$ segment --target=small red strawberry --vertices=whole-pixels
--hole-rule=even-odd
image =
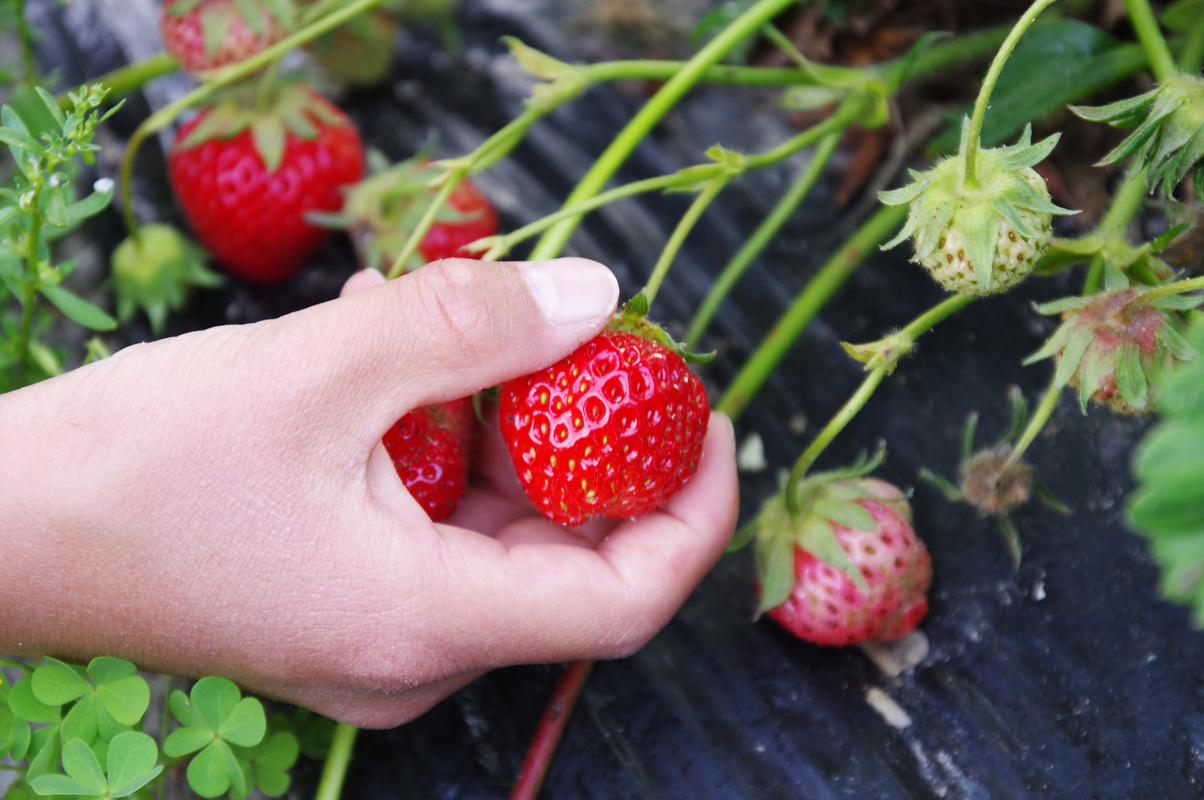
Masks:
[[[383,443],[399,476],[409,492],[434,522],[442,521],[454,511],[466,487],[475,411],[470,397],[421,407],[408,413],[390,428],[383,438]]]
[[[666,334],[650,322],[618,314],[608,328],[561,361],[541,371],[504,383],[499,397],[500,427],[526,495],[546,518],[563,525],[578,525],[595,516],[617,519],[637,517],[661,507],[697,468],[709,419],[709,405],[703,385]]]
[[[914,532],[910,507],[902,492],[888,482],[860,476],[868,469],[863,465],[851,470],[812,476],[797,486],[798,509],[788,509],[784,492],[775,495],[765,505],[755,520],[734,539],[730,550],[742,547],[755,537],[761,596],[760,610],[800,638],[816,644],[842,646],[876,640],[891,641],[913,631],[928,611],[927,593],[932,579],[931,557]]]
[[[164,0],[160,8],[159,25],[165,49],[188,71],[200,73],[243,60],[261,51],[284,38],[293,24],[292,8],[286,0],[259,2],[255,0]]]
[[[443,174],[432,166],[428,158],[415,158],[381,169],[349,189],[341,213],[314,215],[310,218],[326,227],[348,231],[365,266],[387,271],[412,234],[435,194],[431,184]],[[493,205],[467,176],[458,183],[419,244],[418,252],[405,269],[412,270],[432,261],[450,257],[479,258],[481,254],[463,250],[464,246],[479,239],[495,235],[498,230],[498,215]]]
[[[307,213],[338,210],[342,205],[344,187],[362,178],[364,154],[359,133],[350,119],[338,108],[307,87],[285,86],[272,106],[264,111],[228,99],[210,107],[180,129],[169,155],[169,177],[178,202],[195,235],[227,271],[252,283],[273,284],[288,278],[311,256],[329,232],[307,221]]]

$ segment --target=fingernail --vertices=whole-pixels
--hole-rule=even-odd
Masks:
[[[578,258],[563,258],[547,261],[520,263],[520,271],[547,321],[554,324],[572,324],[594,320],[610,315],[615,309],[619,294],[618,283],[611,271],[599,262]]]

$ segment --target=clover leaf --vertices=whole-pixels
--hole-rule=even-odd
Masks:
[[[246,756],[233,748],[253,748],[262,741],[266,731],[266,717],[261,702],[254,698],[244,698],[236,685],[227,679],[212,676],[199,679],[188,696],[179,691],[172,693],[169,702],[172,713],[183,727],[172,732],[163,744],[164,753],[173,758],[196,753],[186,770],[190,786],[202,797],[216,797],[229,791],[238,796],[246,796],[254,784],[253,769]]]
[[[132,663],[118,658],[101,657],[89,662],[86,672],[50,657],[35,670],[30,680],[34,697],[48,706],[60,706],[67,703],[75,703],[62,719],[62,737],[64,742],[78,738],[90,743],[98,738],[108,740],[140,722],[149,704],[149,688]]]
[[[9,704],[11,686],[5,682],[2,674],[0,674],[0,757],[9,756],[16,761],[23,760],[29,747],[31,736],[31,730],[29,722],[19,717],[12,710]]]
[[[127,731],[116,734],[108,744],[106,761],[108,769],[103,768],[92,749],[82,739],[71,739],[64,744],[61,757],[64,774],[49,774],[37,776],[28,782],[38,795],[70,795],[82,797],[120,798],[135,793],[158,775],[164,767],[158,763],[158,749],[152,737],[139,732]]]
[[[296,736],[287,731],[278,731],[268,736],[258,745],[252,748],[239,748],[239,753],[251,767],[255,787],[263,794],[269,797],[280,797],[288,790],[290,783],[289,771],[295,764],[300,752],[300,747]]]

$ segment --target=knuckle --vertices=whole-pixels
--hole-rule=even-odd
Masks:
[[[467,262],[451,260],[428,266],[417,273],[421,278],[417,283],[418,300],[427,324],[423,327],[434,344],[446,345],[449,340],[473,344],[490,341],[495,333],[495,326],[490,307],[475,278],[475,271]]]

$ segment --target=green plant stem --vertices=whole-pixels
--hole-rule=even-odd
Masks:
[[[1146,53],[1151,70],[1160,82],[1176,75],[1179,71],[1152,9],[1147,0],[1124,0],[1125,7],[1138,39]]]
[[[965,160],[965,183],[969,186],[974,186],[976,179],[976,158],[980,145],[981,132],[990,98],[1003,67],[1024,33],[1042,11],[1057,0],[1036,0],[1015,24],[994,58],[980,88],[971,117]]]
[[[897,230],[905,220],[909,209],[905,206],[883,206],[862,224],[812,278],[736,375],[716,405],[716,409],[736,420],[805,328],[868,255]]]
[[[34,308],[36,302],[39,277],[38,251],[41,245],[40,237],[42,222],[40,211],[40,198],[44,184],[45,169],[34,178],[30,206],[33,210],[26,252],[26,273],[21,296],[22,313],[16,340],[15,387],[21,387],[24,383],[32,332]]]
[[[640,110],[593,164],[566,200],[566,205],[583,200],[599,192],[635,148],[664,115],[702,78],[708,68],[714,65],[739,43],[753,34],[772,18],[792,4],[795,0],[758,0],[682,66]],[[532,252],[532,260],[548,259],[560,254],[579,221],[579,217],[572,217],[562,221],[545,233]]]
[[[307,43],[378,4],[384,0],[353,0],[353,2],[291,34],[248,59],[212,71],[201,85],[147,117],[129,137],[120,172],[120,196],[124,220],[129,234],[135,234],[138,227],[132,203],[132,178],[136,153],[145,139],[170,124],[181,111],[205,101],[222,88],[249,75],[278,60],[288,52]]]
[[[343,723],[337,723],[331,741],[315,796],[315,800],[339,800],[344,783],[358,731],[356,727]]]
[[[895,365],[893,361],[887,361],[873,368],[856,391],[829,421],[803,453],[793,467],[787,486],[797,486],[807,471],[835,438],[860,411]],[[943,320],[974,302],[975,297],[955,294],[928,310],[909,323],[896,335],[906,341],[913,341]],[[789,506],[797,502],[797,492],[787,491],[786,498]]]
[[[1178,65],[1181,71],[1188,74],[1197,74],[1204,65],[1204,15],[1197,15],[1179,52]]]
[[[595,662],[587,660],[581,660],[569,664],[549,699],[508,800],[535,800],[573,709],[584,687]]]
[[[387,274],[388,279],[399,277],[405,270],[405,265],[417,250],[424,236],[458,184],[468,172],[468,165],[454,169],[448,173],[435,196],[428,205],[423,215],[392,264]]]
[[[161,52],[136,63],[123,66],[88,82],[101,84],[109,90],[108,98],[116,98],[134,91],[154,79],[179,70],[179,64],[169,53]],[[67,111],[71,106],[72,102],[67,92],[62,92],[55,99],[60,108]]]
[[[711,287],[693,318],[686,337],[687,349],[696,347],[719,307],[739,279],[755,259],[768,245],[810,192],[828,164],[841,138],[841,133],[831,133],[820,142],[805,169],[801,170],[792,185],[758,227],[745,241],[733,257],[724,267]]]
[[[733,176],[727,173],[723,173],[711,180],[697,196],[681,219],[663,248],[643,291],[649,305],[653,302],[666,275],[689,233],[708,206],[728,184]]]

